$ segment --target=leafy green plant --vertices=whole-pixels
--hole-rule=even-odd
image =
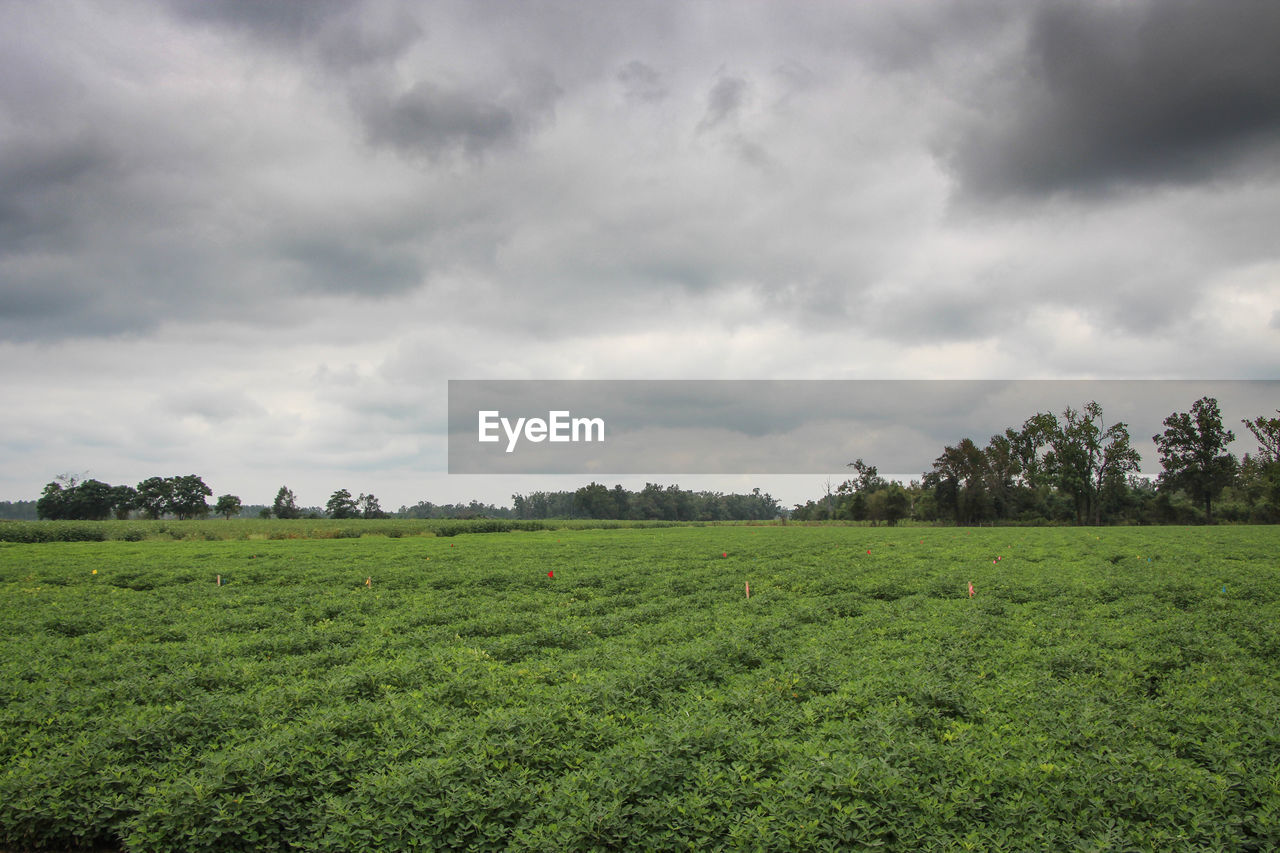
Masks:
[[[256,537],[206,540],[202,531],[238,522],[97,523],[102,530],[145,530],[144,538],[0,545],[0,849],[497,849],[856,849],[1267,849],[1280,843],[1280,600],[1276,528],[1010,528],[975,530],[786,526],[522,529],[485,536],[423,536],[447,524],[252,522]]]

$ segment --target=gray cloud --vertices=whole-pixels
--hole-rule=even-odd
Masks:
[[[263,407],[242,391],[206,388],[196,391],[186,391],[168,395],[162,404],[165,409],[180,417],[196,417],[211,423],[220,424],[235,418],[258,417],[266,413]]]
[[[1229,174],[1244,164],[1274,163],[1280,136],[1280,6],[1243,0],[1209,4],[1175,1],[1118,4],[1050,2],[1037,6],[1030,22],[1024,51],[1001,70],[1003,79],[987,81],[975,100],[978,111],[961,135],[948,142],[950,159],[967,189],[980,195],[1040,195],[1063,191],[1080,193],[1116,186],[1192,182]]]
[[[423,28],[410,11],[403,6],[338,0],[309,0],[303,3],[281,2],[260,3],[249,0],[210,3],[197,0],[168,0],[169,7],[182,19],[231,30],[264,43],[317,58],[332,69],[341,70],[397,58],[425,34]]]
[[[656,102],[665,99],[669,92],[658,71],[638,60],[631,60],[617,72],[616,78],[621,85],[628,100],[643,102]]]
[[[708,94],[706,111],[699,125],[699,130],[707,130],[718,126],[732,119],[742,108],[746,99],[748,88],[746,80],[736,77],[721,77],[713,86]]]
[[[372,142],[409,152],[422,152],[435,157],[459,149],[472,156],[496,145],[508,144],[516,137],[517,123],[511,111],[499,105],[455,92],[446,92],[424,81],[398,97],[387,99],[376,96],[358,101],[358,109],[364,120]]]

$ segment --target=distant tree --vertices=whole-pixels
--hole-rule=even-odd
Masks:
[[[990,498],[993,513],[996,518],[1007,518],[1012,514],[1014,493],[1017,487],[1017,478],[1021,471],[1020,463],[1013,442],[1007,433],[992,436],[983,452],[984,485]]]
[[[1238,466],[1236,458],[1225,449],[1234,439],[1234,433],[1224,428],[1216,398],[1204,397],[1194,403],[1190,413],[1173,413],[1164,420],[1165,432],[1152,437],[1159,451],[1163,471],[1159,479],[1162,488],[1185,490],[1192,500],[1204,506],[1206,523],[1213,523],[1212,503],[1235,476]]]
[[[609,517],[617,519],[627,519],[630,508],[630,492],[621,485],[616,483],[610,494],[614,505],[613,514]]]
[[[339,489],[332,494],[326,505],[326,511],[330,518],[337,519],[345,519],[358,517],[360,510],[348,489]]]
[[[1095,401],[1090,401],[1078,410],[1068,406],[1060,421],[1050,413],[1037,414],[1024,425],[1024,436],[1020,448],[1024,456],[1025,470],[1031,471],[1037,482],[1050,482],[1072,499],[1077,524],[1100,523],[1104,489],[1115,489],[1129,472],[1138,470],[1140,456],[1131,446],[1127,425],[1120,421],[1105,428],[1101,406]],[[1039,448],[1046,448],[1042,457]]]
[[[868,519],[869,515],[868,498],[867,493],[860,491],[855,491],[849,501],[847,507],[848,516],[855,521],[863,521]]]
[[[131,511],[138,508],[138,493],[133,487],[122,485],[112,487],[111,495],[112,509],[117,519],[124,520],[128,518]]]
[[[970,438],[964,438],[955,446],[946,446],[942,455],[935,460],[931,471],[924,473],[922,481],[924,486],[932,490],[939,509],[952,509],[956,524],[972,524],[984,520],[989,510],[989,501],[985,483],[986,477],[986,461],[984,452]]]
[[[1255,500],[1261,499],[1265,507],[1261,520],[1274,520],[1280,513],[1280,417],[1260,417],[1243,421],[1259,443],[1259,454],[1247,468],[1248,480],[1255,493]],[[1246,469],[1242,461],[1242,475]],[[1250,460],[1247,453],[1244,460]]]
[[[173,497],[173,480],[159,477],[150,477],[136,485],[137,506],[148,518],[159,519],[169,510]]]
[[[854,490],[867,493],[875,491],[886,486],[886,481],[878,475],[877,468],[864,462],[860,457],[853,462],[849,463],[845,466],[854,468],[857,475],[854,481]]]
[[[902,519],[907,516],[910,508],[910,499],[905,489],[897,481],[889,484],[883,492],[884,498],[884,518],[889,526],[894,526]]]
[[[300,517],[301,511],[297,505],[294,493],[286,486],[282,486],[276,496],[272,508],[272,514],[278,519],[295,519]]]
[[[1085,499],[1087,508],[1095,524],[1101,524],[1102,505],[1108,491],[1113,492],[1123,486],[1128,475],[1139,470],[1141,457],[1131,445],[1127,426],[1123,421],[1104,428],[1101,405],[1091,401],[1082,408],[1074,422],[1068,419],[1065,426],[1069,435],[1077,442],[1083,457],[1081,471],[1086,477]]]
[[[575,504],[579,513],[588,518],[599,519],[618,518],[617,511],[617,504],[613,495],[606,486],[593,481],[589,485],[579,488],[575,494]]]
[[[222,515],[228,521],[232,516],[240,513],[242,505],[241,499],[237,496],[227,494],[218,497],[213,509],[214,514]]]
[[[64,519],[67,510],[68,498],[67,491],[61,482],[56,480],[47,484],[43,489],[40,497],[37,501],[37,515],[39,519],[60,520]]]
[[[36,505],[39,501],[29,500],[21,500],[19,501],[0,501],[0,518],[8,520],[37,520],[39,517]]]
[[[168,509],[180,520],[208,516],[210,508],[205,499],[212,496],[212,491],[199,475],[192,474],[167,478],[171,484],[171,497]]]
[[[104,520],[112,515],[113,499],[112,487],[107,483],[94,479],[83,480],[73,491],[72,518],[91,520]]]
[[[1259,451],[1258,458],[1264,463],[1280,463],[1280,417],[1271,417],[1259,416],[1253,420],[1246,419],[1242,421],[1256,438],[1259,444]],[[1280,415],[1279,409],[1276,415]]]
[[[1022,480],[1030,488],[1035,489],[1052,484],[1053,474],[1047,463],[1049,456],[1048,446],[1058,429],[1057,417],[1050,413],[1037,413],[1025,421],[1021,430],[1006,430],[1006,435],[1010,440],[1014,452],[1018,459]]]
[[[357,500],[361,516],[366,519],[374,519],[387,517],[386,513],[382,511],[378,500],[375,495],[362,493]]]
[[[39,518],[54,520],[99,520],[108,518],[112,511],[112,486],[95,479],[80,481],[70,475],[61,475],[45,487],[37,504],[37,514]]]

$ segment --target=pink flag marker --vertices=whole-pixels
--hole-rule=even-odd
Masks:
[[[745,583],[746,598],[749,599],[750,595],[750,591],[749,582]]]
[[[969,597],[974,597],[975,593],[974,587],[971,581],[968,584],[968,591]]]

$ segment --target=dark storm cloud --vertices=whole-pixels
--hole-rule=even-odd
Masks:
[[[63,139],[9,137],[0,156],[0,259],[17,250],[38,246],[47,249],[70,223],[85,187],[97,185],[116,171],[116,158],[107,146],[87,135],[82,134]]]
[[[976,118],[948,147],[951,160],[967,190],[995,197],[1092,190],[1127,184],[1185,183],[1223,174],[1261,160],[1272,170],[1280,135],[1280,5],[1249,0],[1206,3],[1174,0],[1142,3],[1048,3],[1038,6],[1030,21],[1024,52],[975,96]]]

